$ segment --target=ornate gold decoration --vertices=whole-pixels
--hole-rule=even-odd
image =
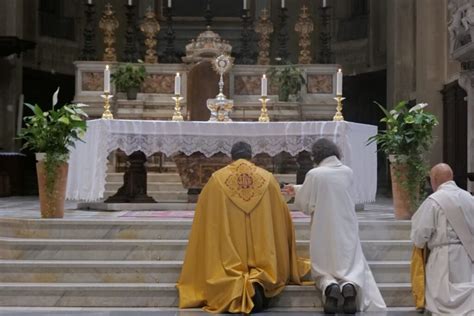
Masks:
[[[270,64],[270,37],[274,30],[273,25],[268,14],[268,10],[264,8],[261,12],[261,14],[255,28],[255,32],[258,33],[260,38],[258,42],[259,53],[258,54],[257,64],[266,65]]]
[[[247,202],[251,200],[255,196],[261,196],[261,191],[265,189],[265,185],[266,181],[261,175],[256,172],[257,170],[256,166],[251,165],[247,163],[240,163],[237,165],[232,164],[229,166],[232,170],[231,175],[226,179],[225,184],[233,193],[237,195],[243,200]]]
[[[117,58],[115,50],[114,45],[116,41],[115,36],[115,31],[119,28],[119,23],[117,19],[110,3],[105,4],[105,9],[101,18],[99,22],[99,28],[103,31],[104,35],[104,40],[105,48],[103,58],[104,61],[117,61]]]
[[[334,98],[337,102],[336,113],[333,118],[333,121],[344,121],[344,116],[343,118],[342,111],[343,107],[342,106],[342,102],[345,98],[340,95],[339,95]]]
[[[308,8],[304,4],[301,9],[301,12],[297,21],[295,25],[295,31],[299,33],[299,44],[300,50],[298,60],[298,64],[310,64],[312,59],[311,56],[311,42],[310,35],[314,29],[314,24],[308,12]]]
[[[110,110],[110,100],[113,96],[108,92],[104,92],[104,95],[101,95],[102,98],[104,98],[104,111],[102,115],[102,119],[108,119],[106,120],[113,119],[113,115]]]
[[[183,117],[181,111],[180,101],[183,100],[183,97],[182,97],[178,94],[171,98],[175,101],[175,104],[174,113],[172,117],[172,121],[183,121]]]
[[[266,106],[266,105],[269,100],[266,96],[262,96],[259,100],[262,104],[261,112],[260,116],[258,120],[260,122],[270,122],[270,117],[269,119],[268,112]]]
[[[224,55],[220,55],[214,60],[213,67],[220,75],[219,86],[219,92],[215,99],[207,99],[207,108],[210,110],[211,114],[209,121],[229,122],[233,120],[229,117],[229,113],[232,111],[233,105],[233,100],[227,99],[223,92],[224,81],[223,78],[223,74],[229,70],[232,66],[232,61],[231,57]]]
[[[145,63],[158,63],[158,57],[156,54],[156,48],[157,44],[156,35],[160,30],[160,26],[156,18],[156,15],[152,9],[148,7],[143,21],[140,26],[140,30],[144,33],[145,37],[145,45],[147,48],[145,58]]]
[[[220,36],[216,33],[211,30],[209,25],[206,31],[199,34],[196,40],[192,39],[191,43],[186,45],[186,56],[181,59],[186,63],[195,63],[199,62],[203,60],[212,60],[218,56],[223,55],[231,56],[232,48],[228,41],[222,40]]]

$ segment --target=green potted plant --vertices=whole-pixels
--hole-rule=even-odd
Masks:
[[[398,219],[410,219],[423,198],[423,191],[428,169],[428,165],[424,157],[425,153],[429,150],[433,142],[432,131],[438,122],[434,114],[425,111],[426,103],[420,103],[410,108],[407,101],[401,101],[390,112],[379,104],[378,105],[386,115],[380,121],[386,124],[386,129],[381,131],[376,135],[369,139],[369,143],[373,142],[377,142],[378,150],[383,152],[389,157],[392,183],[392,190],[394,203],[395,217]]]
[[[118,91],[125,92],[127,93],[127,100],[134,100],[137,98],[137,94],[141,85],[144,81],[146,76],[146,70],[144,66],[140,63],[138,64],[126,63],[118,66],[112,75],[112,80],[116,87]]]
[[[87,114],[80,108],[85,105],[77,104],[67,104],[61,107],[56,107],[59,88],[53,96],[53,104],[52,109],[48,111],[43,111],[38,105],[24,104],[33,111],[33,115],[24,117],[25,125],[19,136],[24,140],[23,149],[27,148],[35,152],[38,161],[36,165],[37,170],[39,194],[41,209],[41,214],[43,218],[62,218],[64,214],[64,208],[68,168],[67,160],[68,161],[70,149],[74,147],[74,143],[82,137],[86,130],[86,123],[83,118],[87,117]]]
[[[275,66],[270,68],[267,73],[270,80],[271,85],[275,85],[278,87],[279,95],[279,101],[286,102],[289,100],[290,95],[297,95],[300,91],[302,87],[306,82],[301,69],[292,64],[287,64],[280,66]]]

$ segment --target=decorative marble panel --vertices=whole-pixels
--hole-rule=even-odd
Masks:
[[[261,76],[257,75],[240,75],[234,77],[234,95],[261,95]],[[270,85],[269,88],[268,94],[273,95],[278,94],[278,87],[274,85]]]
[[[103,79],[103,72],[82,72],[82,91],[103,91],[104,87],[103,86],[104,77]]]
[[[166,94],[174,94],[174,74],[149,74],[145,79],[144,83],[143,83],[141,88],[141,92],[145,93]]]
[[[307,92],[310,94],[331,94],[333,91],[333,75],[331,74],[309,74],[307,78]]]

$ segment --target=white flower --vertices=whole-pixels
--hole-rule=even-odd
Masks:
[[[60,88],[59,86],[56,91],[54,93],[52,97],[52,106],[54,107],[58,102],[58,95]]]
[[[395,110],[391,110],[390,113],[393,117],[395,119],[397,119],[399,115],[399,113]]]
[[[410,112],[418,111],[428,106],[428,103],[419,103],[412,107],[409,111]]]

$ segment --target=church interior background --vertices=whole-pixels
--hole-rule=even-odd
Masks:
[[[114,118],[120,120],[171,120],[175,110],[173,98],[177,71],[181,74],[182,113],[185,121],[208,121],[209,114],[205,101],[218,93],[219,76],[210,65],[221,52],[230,55],[233,66],[223,77],[225,95],[233,101],[232,121],[258,121],[261,107],[261,76],[271,67],[283,67],[287,62],[303,70],[306,85],[287,101],[280,101],[278,87],[268,84],[268,112],[272,122],[332,121],[336,108],[336,80],[338,68],[343,71],[344,121],[385,127],[378,121],[383,115],[374,100],[390,109],[402,99],[413,103],[426,102],[441,123],[434,130],[435,142],[427,156],[431,164],[445,162],[453,167],[456,183],[462,188],[474,191],[474,123],[473,56],[474,4],[469,0],[112,0],[1,0],[0,5],[0,198],[0,256],[0,290],[0,307],[98,307],[175,308],[177,303],[173,284],[178,276],[193,206],[200,188],[214,171],[228,161],[224,154],[207,160],[199,153],[172,158],[164,153],[129,157],[120,149],[109,154],[103,199],[111,198],[124,183],[124,173],[130,165],[140,168],[146,160],[145,184],[150,197],[163,207],[161,215],[149,208],[139,214],[138,209],[118,207],[113,213],[86,209],[95,205],[67,202],[66,221],[44,223],[38,220],[37,186],[34,154],[24,151],[20,154],[21,142],[16,136],[22,125],[22,117],[30,114],[22,103],[39,104],[45,111],[50,107],[52,94],[60,86],[59,103],[86,103],[90,119],[100,118],[103,112],[104,70],[107,64],[113,68],[121,63],[144,60],[147,74],[135,100],[128,100],[123,92],[115,91],[110,101]],[[395,311],[413,311],[409,281],[410,221],[394,221],[390,214],[390,178],[387,157],[377,154],[377,201],[362,206],[359,219],[364,252],[372,268],[388,306]],[[286,154],[270,155],[263,153],[256,157],[257,162],[276,174],[280,182],[299,182],[308,157]],[[277,304],[276,309],[308,311],[320,308],[313,290],[289,290]],[[308,228],[304,219],[295,218],[300,251],[307,254]],[[179,223],[168,220],[174,211],[181,211]],[[118,196],[110,202],[125,202]],[[37,218],[24,222],[15,218]],[[126,240],[117,246],[114,241]]]

